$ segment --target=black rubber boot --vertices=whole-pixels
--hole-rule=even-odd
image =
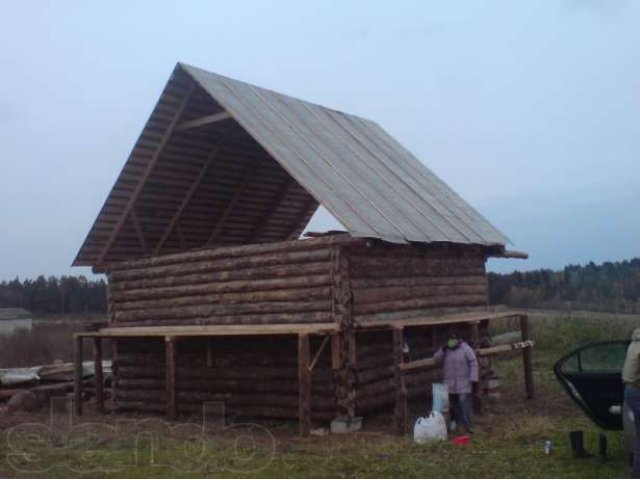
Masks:
[[[570,439],[573,456],[575,458],[590,458],[594,456],[594,454],[588,453],[584,448],[584,440],[583,431],[570,431]]]

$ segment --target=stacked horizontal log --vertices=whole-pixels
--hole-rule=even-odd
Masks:
[[[109,274],[111,313],[112,322],[119,326],[302,323],[328,323],[334,321],[332,314],[331,248],[336,245],[364,243],[347,235],[309,240],[212,249],[148,258],[114,265]]]
[[[486,307],[488,290],[485,272],[485,256],[481,249],[470,247],[448,248],[404,246],[377,246],[366,248],[348,248],[349,254],[351,285],[353,292],[353,310],[354,322],[367,321],[405,319],[425,316],[430,314]]]
[[[177,409],[180,414],[201,413],[203,402],[224,402],[227,414],[233,417],[250,418],[273,418],[298,419],[297,355],[295,339],[288,337],[277,337],[269,339],[234,338],[184,339],[177,341]],[[118,342],[118,355],[114,365],[115,379],[114,406],[121,410],[132,410],[144,412],[164,412],[166,399],[163,341],[150,339],[122,339]],[[330,350],[325,350],[320,356],[312,374],[311,418],[317,420],[327,420],[333,418],[335,411],[335,391],[330,361]],[[319,345],[320,338],[312,340],[312,352],[316,351]]]

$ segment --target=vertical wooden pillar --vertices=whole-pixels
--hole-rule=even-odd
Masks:
[[[336,417],[345,417],[350,418],[355,416],[356,383],[355,364],[357,360],[355,334],[353,330],[353,314],[352,309],[353,297],[350,278],[350,270],[348,252],[336,244],[331,251],[332,303],[332,310],[335,322],[339,332],[332,337],[332,364],[336,389]]]
[[[526,398],[533,399],[535,395],[533,376],[532,357],[532,348],[523,348],[523,361],[525,385]],[[530,340],[530,335],[528,319],[528,315],[520,315],[520,321],[521,337],[523,342]]]
[[[176,391],[177,370],[176,365],[176,346],[175,337],[166,336],[165,339],[165,350],[166,372],[166,415],[168,420],[174,420],[177,416]]]
[[[77,334],[75,337],[74,362],[74,403],[76,415],[81,416],[83,408],[82,401],[82,393],[83,371],[82,367],[83,355],[83,337]]]
[[[308,334],[298,334],[298,376],[299,398],[299,432],[300,436],[308,436],[310,433],[310,427],[311,423],[310,414],[311,385],[310,358],[310,343]]]
[[[331,359],[332,369],[335,371],[339,370],[342,366],[341,351],[341,336],[337,333],[331,334]]]
[[[109,343],[110,347],[112,364],[111,380],[112,394],[115,396],[117,390],[119,371],[119,364],[118,343],[118,339],[112,337]]]
[[[208,367],[212,367],[214,363],[213,354],[213,340],[209,337],[206,341],[206,366]]]
[[[404,336],[402,327],[397,327],[392,330],[393,353],[394,359],[396,396],[395,415],[395,420],[397,433],[403,435],[407,432],[408,415],[407,410],[407,394],[405,377],[400,367],[403,362],[403,358]]]
[[[474,386],[474,390],[472,393],[472,398],[473,408],[476,413],[481,414],[482,412],[482,367],[480,362],[481,360],[479,355],[480,343],[479,322],[474,322],[470,324],[471,328],[471,340],[478,364],[479,382]]]
[[[94,369],[95,373],[94,377],[95,383],[95,400],[97,412],[104,413],[104,393],[103,389],[104,385],[104,380],[102,364],[103,358],[102,337],[94,337]]]

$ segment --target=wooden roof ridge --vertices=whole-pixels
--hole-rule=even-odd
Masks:
[[[130,156],[76,258],[73,265],[98,266],[154,254],[174,253],[201,247],[263,243],[297,238],[320,203],[355,237],[374,238],[395,243],[444,242],[502,247],[510,241],[429,169],[374,122],[178,62]]]

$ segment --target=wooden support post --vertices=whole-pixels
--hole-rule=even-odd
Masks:
[[[310,343],[308,334],[298,334],[298,369],[299,403],[299,432],[300,436],[308,436],[310,433],[310,408],[311,386],[311,373],[309,368],[310,364]]]
[[[407,432],[408,415],[407,410],[407,393],[404,374],[401,368],[403,361],[404,336],[402,327],[393,328],[392,333],[393,351],[394,359],[396,396],[395,415],[395,420],[397,433],[403,435]]]
[[[206,340],[206,366],[209,367],[213,367],[214,362],[213,353],[213,340],[210,338]]]
[[[352,311],[353,295],[351,287],[349,262],[348,253],[337,245],[332,247],[331,256],[332,300],[332,312],[339,331],[332,343],[332,361],[336,390],[336,416],[350,418],[355,417],[356,389],[356,382],[355,365],[357,358],[355,334],[353,330],[353,316]]]
[[[336,371],[340,369],[342,365],[341,354],[341,338],[340,334],[335,333],[331,335],[331,355],[332,369]]]
[[[523,348],[523,361],[525,385],[526,398],[533,399],[535,395],[533,376],[532,355],[532,348]],[[522,341],[525,342],[530,340],[530,335],[528,319],[528,315],[520,315],[520,324]]]
[[[176,393],[176,385],[177,381],[176,374],[176,352],[175,337],[166,336],[165,341],[166,378],[166,415],[168,420],[174,420],[177,416]]]
[[[94,337],[94,369],[95,373],[94,377],[95,383],[95,402],[97,411],[104,414],[104,378],[102,365],[103,359],[102,337]]]
[[[347,334],[347,339],[348,343],[347,348],[349,365],[354,369],[357,365],[357,360],[356,339],[355,332],[351,329]]]
[[[83,411],[82,398],[82,393],[83,371],[82,365],[83,357],[83,336],[75,336],[74,363],[74,403],[76,415],[81,416]]]
[[[471,340],[478,365],[478,369],[479,379],[478,383],[473,386],[472,399],[473,411],[478,414],[482,414],[482,370],[480,358],[480,343],[479,322],[474,322],[470,324],[471,330]]]

